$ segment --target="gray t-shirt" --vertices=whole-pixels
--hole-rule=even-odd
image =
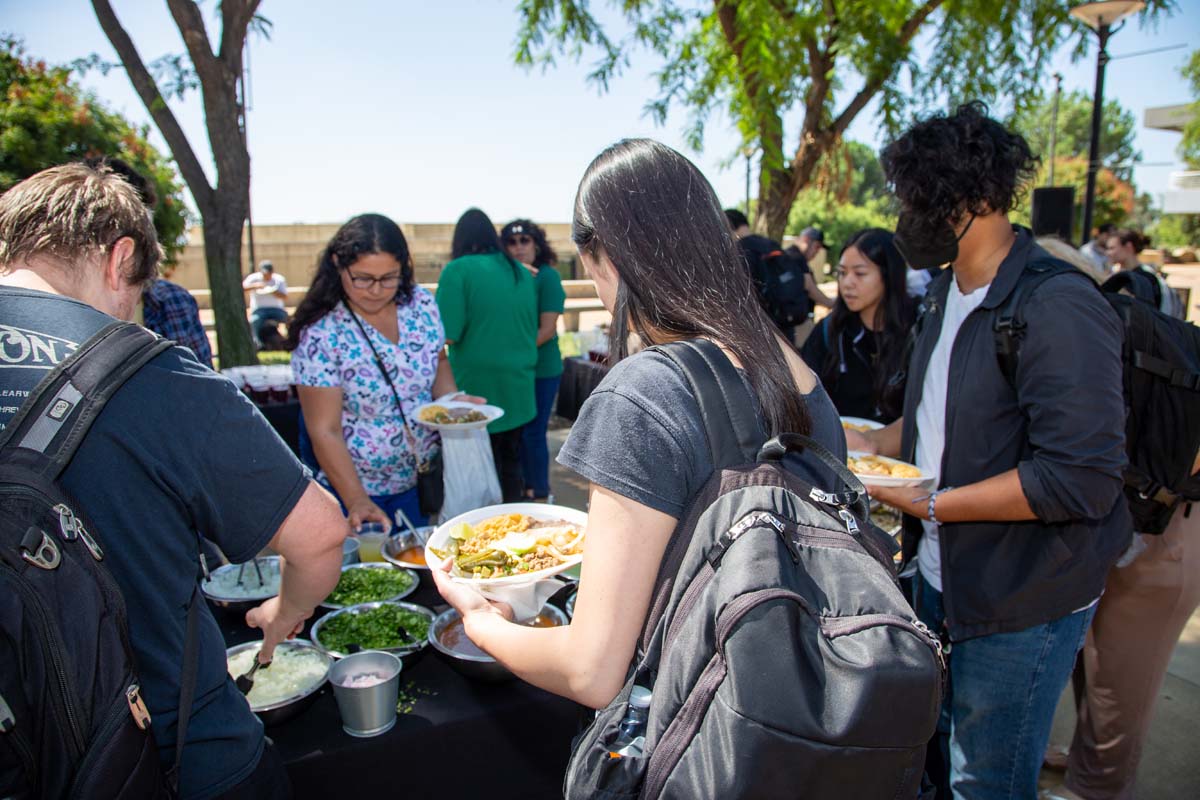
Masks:
[[[679,519],[714,471],[698,404],[684,375],[672,361],[655,351],[644,351],[617,363],[585,402],[557,461],[597,485]],[[838,413],[820,384],[804,398],[812,423],[812,437],[844,462],[847,448]],[[821,489],[835,489],[841,485],[831,470],[807,453],[785,459],[788,470]]]

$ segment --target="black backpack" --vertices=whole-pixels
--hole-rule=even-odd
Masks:
[[[1143,272],[1144,278],[1111,279],[1102,286],[1103,296],[1118,314],[1125,332],[1122,353],[1128,465],[1124,474],[1125,492],[1134,520],[1134,531],[1161,535],[1179,502],[1200,500],[1200,476],[1191,475],[1200,442],[1200,328],[1159,311],[1156,299],[1151,299],[1149,283],[1154,283],[1153,298],[1158,298],[1157,279]],[[1024,321],[1021,314],[1022,301],[1047,279],[1062,274],[1081,274],[1073,266],[1055,259],[1040,259],[1028,263],[1011,294],[996,312],[993,325],[997,355],[1006,380],[1014,385]],[[1127,288],[1135,293],[1132,297],[1118,292]],[[1140,271],[1119,274],[1132,277]]]
[[[805,284],[805,275],[809,270],[803,257],[790,254],[780,249],[777,243],[765,237],[755,235],[746,237],[739,242],[748,269],[758,291],[760,302],[778,328],[787,329],[804,323],[813,308]]]
[[[682,368],[700,405],[716,471],[680,520],[660,566],[650,609],[625,686],[575,743],[563,786],[566,798],[681,798],[912,798],[920,791],[926,744],[935,731],[946,669],[940,643],[916,618],[894,580],[893,541],[869,522],[867,494],[860,482],[824,448],[808,438],[786,433],[765,443],[753,401],[728,359],[709,341],[689,341],[656,348]],[[648,687],[653,693],[641,756],[612,753],[634,686]],[[836,493],[812,487],[782,466],[783,457],[802,448],[837,472],[844,484]]]
[[[139,686],[121,592],[104,564],[103,535],[58,481],[94,420],[117,389],[153,357],[174,344],[136,325],[115,322],[94,335],[45,377],[0,435],[0,796],[18,798],[134,799],[164,797],[177,793],[178,773],[195,684],[198,647],[199,593],[194,594],[188,612],[175,767],[164,777]]]

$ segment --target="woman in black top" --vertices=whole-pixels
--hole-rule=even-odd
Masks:
[[[888,423],[900,416],[904,390],[903,379],[897,380],[906,337],[914,319],[915,307],[906,290],[906,266],[893,241],[893,233],[877,228],[862,229],[851,236],[841,253],[838,271],[839,295],[831,313],[816,326],[802,348],[803,358],[818,374],[841,415],[859,417]]]
[[[628,332],[650,345],[703,337],[720,347],[741,371],[767,437],[786,431],[810,434],[841,458],[845,456],[845,438],[832,405],[815,376],[762,310],[734,236],[711,186],[691,161],[660,143],[645,139],[620,141],[597,157],[585,173],[576,197],[572,233],[581,261],[613,319],[609,373],[586,401],[558,460],[590,482],[587,546],[571,625],[539,630],[507,621],[512,610],[491,604],[474,589],[434,569],[439,592],[460,612],[469,638],[523,680],[595,708],[607,706],[624,684],[668,542],[688,507],[715,471],[699,404],[686,378],[670,360],[651,347],[629,354]]]

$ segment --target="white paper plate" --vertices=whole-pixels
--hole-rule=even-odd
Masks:
[[[850,416],[843,416],[840,418],[843,425],[853,425],[863,427],[869,430],[877,430],[885,427],[882,423],[868,419]]]
[[[932,476],[922,473],[919,477],[907,478],[862,474],[855,472],[856,477],[860,479],[865,486],[892,487],[913,487],[920,486],[931,480]],[[851,450],[847,455],[851,458],[861,458],[871,456],[871,454]],[[882,456],[872,456],[886,462],[904,464],[908,463]]]
[[[583,559],[583,554],[579,554],[552,568],[507,577],[484,579],[456,577],[452,579],[471,586],[490,599],[507,603],[513,607],[517,619],[532,617],[563,584],[554,577],[579,565]],[[426,560],[434,569],[443,562],[432,552],[432,548],[445,549],[451,528],[459,523],[475,524],[489,518],[506,514],[519,513],[541,520],[562,520],[586,528],[588,517],[587,512],[563,506],[534,503],[513,503],[488,506],[461,514],[438,526],[426,542]]]
[[[485,404],[479,404],[462,401],[445,401],[422,404],[414,410],[413,419],[423,426],[440,431],[456,431],[481,429],[504,415],[504,410],[497,406]],[[443,424],[423,421],[421,417],[422,411],[431,406],[439,406],[449,409],[457,409],[462,408],[479,411],[487,415],[488,419],[476,422]]]

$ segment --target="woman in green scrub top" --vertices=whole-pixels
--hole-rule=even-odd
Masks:
[[[565,304],[565,294],[560,275],[556,268],[556,253],[548,241],[544,229],[527,219],[516,219],[503,227],[500,238],[509,256],[536,269],[535,281],[538,300],[538,357],[535,375],[536,416],[524,429],[522,447],[522,463],[526,499],[550,501],[549,462],[547,431],[553,404],[563,371],[563,363],[558,344],[557,325]]]
[[[487,427],[504,502],[519,502],[523,497],[524,484],[521,464],[522,427],[536,417],[535,374],[537,363],[538,302],[535,280],[531,270],[505,254],[492,222],[482,210],[471,208],[457,221],[452,240],[452,260],[441,270],[436,297],[448,344],[450,364],[458,387],[467,393],[487,397],[489,402],[502,408],[505,414]]]

